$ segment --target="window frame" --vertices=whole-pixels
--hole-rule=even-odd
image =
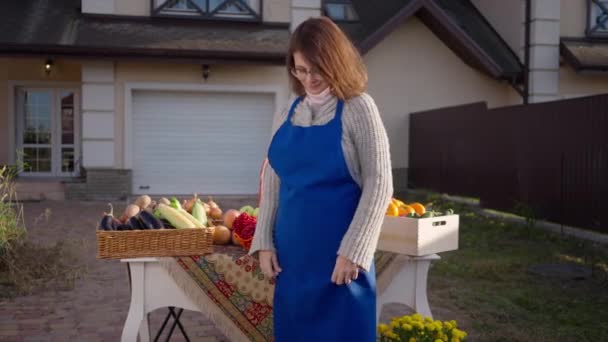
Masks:
[[[196,8],[193,10],[167,10],[165,8],[171,0],[167,0],[159,5],[155,4],[160,0],[150,0],[151,17],[181,18],[214,21],[250,22],[262,22],[263,16],[264,0],[253,0],[259,2],[259,11],[254,10],[245,0],[223,0],[213,11],[209,11],[209,4],[210,0],[205,0],[205,8],[201,8],[194,0],[185,0]],[[245,7],[248,11],[250,16],[227,16],[219,13],[219,8],[225,5],[228,5],[232,3],[237,3]]]
[[[324,15],[329,18],[333,21],[339,23],[356,23],[360,21],[360,17],[356,10],[355,10],[354,6],[350,0],[323,0],[322,3],[322,9],[323,15]],[[326,6],[329,4],[329,5],[333,4],[350,5],[352,8],[356,16],[356,19],[351,20],[345,19],[336,19],[329,15],[329,13]]]
[[[587,18],[585,32],[586,36],[591,37],[595,37],[608,38],[608,1],[601,3],[601,0],[587,0]],[[606,18],[604,22],[607,27],[605,31],[597,31],[598,26],[594,22],[596,17],[592,17],[594,13],[594,6],[599,6],[603,14],[606,14]]]
[[[14,97],[15,119],[15,147],[18,152],[22,154],[25,148],[29,147],[42,146],[35,144],[24,144],[23,140],[24,132],[24,121],[25,109],[23,105],[22,97],[25,92],[32,91],[42,91],[51,93],[51,140],[50,144],[43,144],[51,148],[51,172],[20,172],[18,177],[31,178],[65,178],[78,177],[80,173],[80,168],[82,160],[81,153],[81,124],[80,95],[78,87],[67,86],[21,85],[15,85],[13,93]],[[65,144],[61,141],[62,137],[61,116],[62,116],[61,99],[61,93],[66,91],[72,93],[74,97],[73,102],[73,119],[74,121],[73,144]],[[70,172],[62,172],[62,149],[65,148],[73,148],[74,152],[74,169]]]

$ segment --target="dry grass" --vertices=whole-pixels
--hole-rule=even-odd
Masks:
[[[84,248],[83,243],[61,241],[50,247],[35,244],[28,239],[23,213],[23,205],[18,200],[13,180],[16,171],[3,166],[0,170],[0,297],[28,294],[40,289],[55,286],[71,288],[75,279],[79,278],[85,271],[84,265],[76,258],[76,248]],[[51,213],[45,210],[36,220],[47,220]]]

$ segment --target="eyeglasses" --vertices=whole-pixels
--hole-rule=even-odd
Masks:
[[[323,78],[323,77],[320,72],[320,71],[316,69],[312,69],[308,70],[304,68],[300,67],[296,67],[291,69],[291,71],[292,75],[293,75],[300,80],[304,80],[308,74],[312,79],[319,80]]]

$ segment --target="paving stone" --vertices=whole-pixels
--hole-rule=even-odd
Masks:
[[[48,336],[26,336],[28,337],[24,337],[23,341],[26,342],[47,342],[52,341],[52,337]]]
[[[107,202],[51,201],[25,203],[24,211],[28,234],[33,241],[49,246],[62,239],[84,240],[77,256],[86,265],[88,271],[83,278],[76,281],[74,288],[69,290],[47,289],[32,295],[0,300],[0,342],[23,342],[27,337],[31,340],[70,342],[119,341],[129,308],[130,296],[125,265],[115,260],[96,260],[96,250],[95,226],[102,212],[107,209]],[[198,312],[185,311],[181,319],[182,323],[190,337],[197,341],[227,341],[208,319]],[[166,314],[167,309],[159,309],[151,314],[151,331],[155,333],[159,328]],[[48,208],[52,212],[48,221],[35,221]],[[124,208],[124,203],[113,203],[118,212]],[[176,329],[174,336],[176,342],[181,336]]]

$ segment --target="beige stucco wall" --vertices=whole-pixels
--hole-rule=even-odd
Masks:
[[[486,100],[490,107],[502,106],[517,103],[512,99],[519,99],[509,85],[492,79],[467,65],[438,39],[425,25],[416,18],[411,18],[364,56],[369,71],[369,92],[375,100],[379,108],[390,139],[393,168],[404,168],[408,166],[409,113],[413,112]]]
[[[559,93],[562,98],[568,98],[608,93],[608,73],[577,73],[568,65],[564,65],[560,68],[559,83]]]
[[[215,65],[211,65],[210,70],[210,75],[207,82],[203,83],[201,65],[193,64],[175,64],[120,62],[115,66],[115,97],[116,105],[115,128],[115,167],[124,168],[124,126],[125,96],[125,84],[130,83],[141,82],[185,85],[202,84],[209,86],[218,85],[247,86],[274,86],[281,92],[278,97],[277,107],[282,109],[285,105],[289,96],[287,75],[283,66]]]
[[[116,15],[144,16],[149,16],[151,12],[150,11],[150,0],[114,0],[114,10]]]
[[[511,48],[515,52],[523,59],[524,31],[525,9],[524,2],[520,0],[472,0],[472,2]]]
[[[588,0],[561,0],[560,9],[561,13],[560,28],[560,37],[584,37],[587,23],[587,4]]]
[[[277,22],[286,23],[290,22],[291,18],[291,6],[292,0],[263,0],[263,20],[266,22]]]
[[[47,76],[43,68],[45,60],[34,58],[0,58],[0,165],[8,163],[12,152],[9,147],[10,137],[9,131],[15,128],[9,126],[9,117],[15,115],[14,108],[9,108],[9,97],[12,92],[15,85],[23,84],[29,86],[37,84],[42,85],[60,85],[60,82],[80,82],[81,76],[81,68],[80,63],[76,61],[58,60],[54,61],[52,73]]]

